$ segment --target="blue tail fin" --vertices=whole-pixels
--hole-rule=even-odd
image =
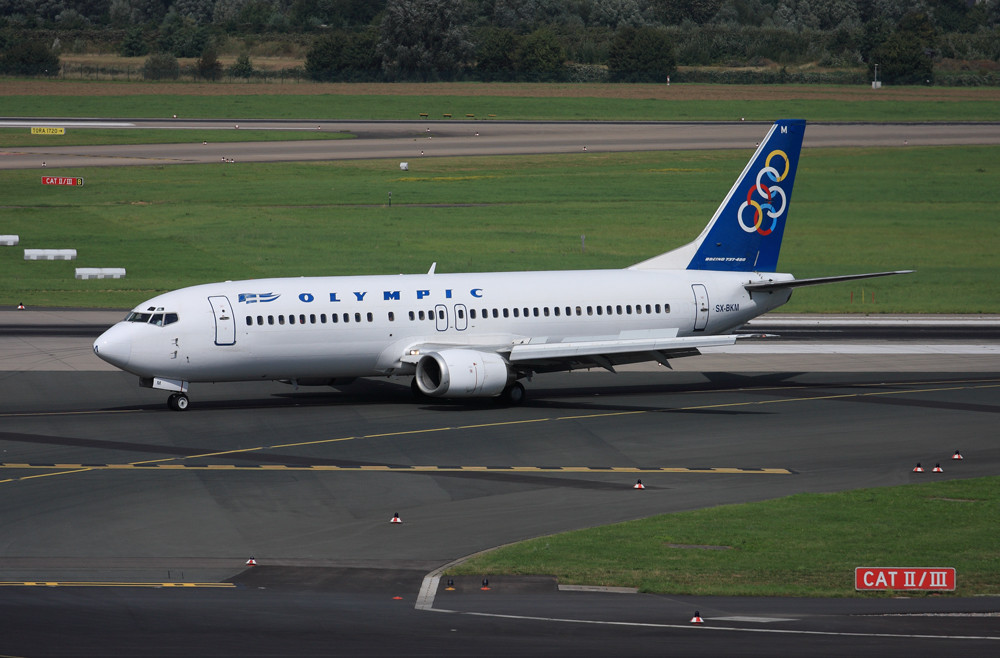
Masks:
[[[772,127],[701,235],[693,243],[633,266],[634,269],[678,269],[774,272],[776,268],[805,128],[805,120],[779,120]]]

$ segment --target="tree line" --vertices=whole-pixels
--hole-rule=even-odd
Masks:
[[[676,74],[677,66],[795,64],[814,62],[828,68],[879,70],[879,78],[889,83],[916,83],[933,81],[934,63],[943,59],[1000,63],[1000,0],[75,0],[0,0],[0,72],[21,75],[54,74],[61,44],[90,40],[107,42],[122,55],[155,57],[149,71],[175,70],[170,58],[199,58],[198,73],[210,79],[222,72],[215,57],[228,36],[307,42],[305,75],[321,81],[398,80],[596,80],[658,82]],[[238,74],[253,74],[252,62],[242,58]]]

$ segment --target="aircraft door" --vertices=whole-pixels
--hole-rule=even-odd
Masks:
[[[221,346],[234,345],[236,340],[236,323],[232,307],[226,296],[211,296],[208,299],[212,306],[214,315],[216,332],[215,335],[215,344]]]
[[[459,331],[465,330],[468,326],[468,312],[466,306],[462,304],[456,304],[454,307],[454,319],[455,329]]]
[[[707,327],[709,315],[709,300],[706,286],[702,284],[692,284],[692,288],[694,296],[696,316],[695,317],[694,331],[704,331]]]
[[[434,309],[436,326],[437,331],[447,331],[449,324],[447,307],[442,304],[435,305],[435,311]]]

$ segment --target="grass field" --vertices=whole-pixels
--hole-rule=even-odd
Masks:
[[[995,536],[1000,523],[1000,478],[995,477],[826,494],[800,494],[778,500],[679,513],[535,539],[490,551],[448,570],[447,574],[526,574],[558,576],[560,583],[636,587],[644,592],[683,595],[842,597],[859,595],[854,590],[854,568],[862,566],[947,566],[957,568],[957,596],[1000,595],[1000,555]]]
[[[460,119],[471,113],[478,119],[604,120],[772,120],[779,117],[803,117],[813,121],[994,121],[1000,114],[1000,89],[988,88],[894,87],[875,91],[863,86],[775,85],[550,84],[476,83],[407,84],[317,84],[129,83],[4,80],[4,93],[0,98],[0,116],[41,117],[157,117],[317,119],[418,119],[422,112],[437,120],[448,114]]]
[[[217,280],[282,276],[423,272],[436,260],[440,272],[624,267],[691,240],[699,233],[743,167],[749,151],[712,151],[428,159],[411,164],[410,172],[400,172],[395,162],[373,161],[74,169],[66,173],[86,179],[84,188],[42,187],[37,170],[3,172],[4,208],[1,232],[20,235],[19,248],[0,248],[0,305],[130,307],[165,289]],[[779,268],[801,277],[894,269],[918,269],[916,275],[798,290],[786,310],[804,312],[1000,312],[1000,283],[995,275],[999,228],[992,218],[1000,198],[999,147],[906,148],[809,150],[802,158]],[[77,248],[77,262],[25,262],[21,248]],[[128,278],[118,281],[74,281],[73,267],[126,267]]]

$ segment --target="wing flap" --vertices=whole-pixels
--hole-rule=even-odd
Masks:
[[[512,348],[508,359],[512,364],[527,365],[534,363],[551,363],[555,361],[578,361],[590,359],[596,361],[593,357],[603,357],[613,362],[658,360],[652,353],[660,354],[662,358],[673,358],[698,354],[698,348],[733,345],[739,336],[733,335],[719,336],[661,337],[571,341],[538,344],[532,343],[516,345]]]

